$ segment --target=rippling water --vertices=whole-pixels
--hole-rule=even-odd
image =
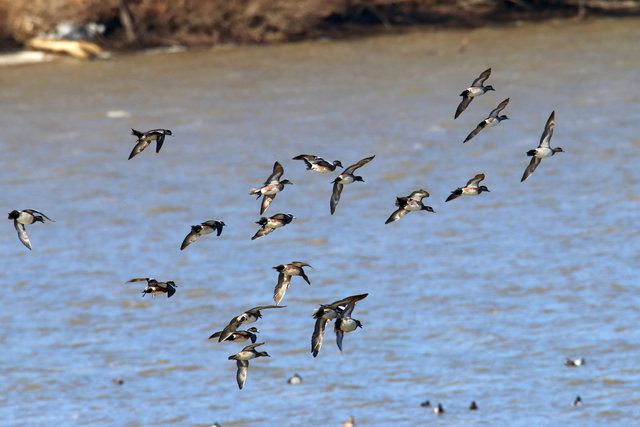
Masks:
[[[638,269],[640,249],[638,226],[640,142],[637,133],[640,23],[639,19],[553,23],[467,31],[421,32],[363,39],[118,57],[108,62],[61,62],[2,70],[0,186],[4,211],[35,207],[57,221],[27,227],[34,250],[25,250],[8,220],[0,237],[1,322],[0,415],[1,425],[212,425],[337,425],[353,414],[358,425],[631,425],[640,418],[640,370]],[[311,287],[295,276],[279,310],[266,310],[257,325],[271,358],[252,361],[244,390],[237,389],[234,363],[226,359],[243,345],[211,343],[206,338],[246,308],[269,303],[278,274],[270,267],[294,260],[310,262]],[[364,291],[370,294],[353,312],[365,327],[345,336],[343,353],[338,352],[330,325],[318,358],[309,354],[313,307]],[[252,242],[260,204],[247,193],[267,177],[275,159],[284,164],[285,176],[295,182],[276,198],[267,213],[293,212],[298,220],[266,237]],[[376,159],[358,171],[367,182],[346,186],[335,216],[328,215],[332,176],[307,173],[302,162],[289,160],[299,153],[313,153],[348,164],[375,153]],[[528,162],[525,151],[535,147],[551,110],[558,118],[552,143],[566,151],[544,161],[527,183],[518,182]],[[384,225],[396,198],[421,187],[430,192],[435,213],[412,213],[394,224]],[[167,127],[175,131],[157,155],[153,145],[131,161],[125,160],[134,144],[128,129]],[[455,122],[452,118],[462,90],[488,66],[496,91],[477,99]],[[146,276],[175,281],[180,287],[173,298],[140,298],[141,284],[123,284],[129,278]],[[205,236],[181,253],[179,247],[191,224],[218,218],[228,224],[221,237]],[[510,120],[461,144],[468,132],[507,96]],[[482,171],[492,192],[444,203],[448,193]],[[448,413],[439,417],[418,404],[425,400],[443,404]],[[571,369],[562,365],[567,357],[586,357],[586,366]],[[304,380],[299,386],[288,386],[286,379],[297,371]],[[578,394],[585,402],[581,408],[570,405]],[[470,48],[457,52],[464,37]],[[481,410],[466,410],[472,399]]]

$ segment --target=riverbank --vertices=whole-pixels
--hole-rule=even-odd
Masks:
[[[212,46],[224,44],[247,44],[295,41],[320,37],[349,37],[419,25],[469,28],[492,24],[588,15],[640,15],[640,0],[539,0],[535,1],[523,0],[242,0],[234,1],[216,0],[0,0],[0,49],[5,51],[19,49],[35,37],[74,38],[90,39],[110,50],[180,45],[187,46]]]

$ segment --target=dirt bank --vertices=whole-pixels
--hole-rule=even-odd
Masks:
[[[93,37],[106,48],[131,48],[179,44],[190,46],[230,43],[264,43],[296,40],[326,35],[341,36],[410,25],[442,25],[468,27],[521,19],[543,19],[555,16],[571,16],[579,14],[616,14],[627,15],[640,13],[640,0],[0,0],[0,46],[5,49],[24,45],[29,39],[43,33],[61,33],[60,23],[70,23],[65,27],[79,30],[91,23],[98,24],[97,36],[85,35],[84,39]]]

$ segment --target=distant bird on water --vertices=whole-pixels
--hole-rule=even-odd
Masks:
[[[479,183],[485,178],[485,174],[478,174],[468,181],[465,187],[459,187],[455,190],[452,191],[450,196],[445,200],[448,202],[462,195],[479,195],[482,191],[491,192],[486,186],[480,186]]]
[[[249,360],[259,357],[271,357],[267,352],[259,352],[255,348],[264,344],[264,342],[261,343],[253,344],[244,347],[241,351],[234,355],[228,357],[229,360],[236,360],[237,364],[237,374],[236,376],[239,389],[242,389],[245,383],[248,369],[249,365]]]
[[[341,423],[341,427],[355,427],[355,420],[353,416],[350,416],[347,421]]]
[[[474,80],[471,86],[466,89],[460,94],[463,98],[456,110],[454,118],[455,119],[465,110],[473,99],[478,96],[482,95],[488,91],[495,90],[491,85],[483,86],[485,81],[488,79],[491,73],[491,67],[481,73],[479,77]]]
[[[261,216],[266,211],[277,194],[279,192],[283,190],[285,184],[294,184],[287,179],[281,180],[280,179],[284,172],[282,165],[277,160],[274,164],[272,172],[265,182],[263,186],[259,188],[252,188],[249,195],[257,195],[257,198],[263,197],[260,212]]]
[[[527,152],[527,156],[533,156],[522,177],[521,182],[524,182],[537,168],[543,158],[550,157],[559,152],[563,152],[563,149],[559,147],[551,148],[550,146],[550,142],[555,125],[555,111],[552,112],[546,123],[544,130],[541,137],[539,146],[538,147]]]
[[[148,147],[153,140],[157,141],[156,142],[156,153],[158,153],[163,145],[164,141],[166,135],[173,135],[171,130],[167,129],[155,129],[144,132],[139,131],[132,128],[131,130],[133,135],[137,137],[137,143],[134,147],[128,159],[129,160],[141,152]]]
[[[330,210],[332,215],[333,215],[339,202],[344,185],[352,183],[356,181],[364,182],[364,179],[360,176],[355,176],[354,174],[355,170],[363,166],[372,160],[375,156],[375,155],[363,159],[345,169],[332,183],[334,184],[332,194],[330,201]]]
[[[176,291],[177,286],[174,281],[160,282],[155,279],[151,278],[133,278],[126,283],[147,282],[147,286],[142,292],[143,298],[146,294],[150,294],[154,297],[160,294],[166,293],[169,299]]]
[[[214,220],[210,220],[197,225],[192,225],[191,230],[182,242],[180,250],[184,250],[188,246],[197,240],[199,236],[209,234],[215,231],[217,232],[217,236],[220,236],[224,226],[227,225],[222,221]]]
[[[488,117],[477,125],[477,126],[466,138],[463,142],[464,144],[471,139],[476,135],[483,129],[489,127],[493,127],[499,124],[501,121],[509,119],[506,115],[500,115],[500,113],[506,106],[509,102],[509,97],[503,101],[494,109],[493,109]]]
[[[307,167],[307,170],[312,170],[321,173],[326,173],[334,171],[338,167],[343,167],[339,160],[335,160],[331,163],[318,156],[306,154],[302,154],[293,158],[293,160],[303,160]]]
[[[425,190],[420,189],[413,192],[407,197],[396,197],[396,205],[399,209],[392,213],[385,223],[385,225],[398,220],[411,211],[420,211],[422,210],[430,212],[435,212],[431,206],[427,206],[422,203],[423,198],[429,197],[429,193]]]
[[[565,366],[573,367],[582,366],[586,364],[586,360],[584,358],[572,359],[567,358],[565,362]]]
[[[8,219],[13,220],[15,229],[21,242],[30,250],[33,249],[26,231],[25,225],[30,225],[39,222],[45,223],[45,219],[52,222],[55,222],[44,214],[43,213],[33,209],[19,210],[21,211],[13,210],[8,215]]]
[[[279,213],[274,215],[269,218],[263,217],[258,221],[256,223],[262,226],[261,227],[250,240],[254,240],[264,236],[271,233],[277,228],[283,227],[291,222],[295,217],[291,214],[287,214]]]
[[[290,285],[292,276],[301,276],[309,285],[311,284],[309,279],[304,272],[303,267],[308,267],[313,268],[307,263],[296,261],[294,261],[289,264],[279,265],[272,268],[279,272],[278,278],[278,282],[274,290],[274,294],[273,298],[277,306],[284,296]]]

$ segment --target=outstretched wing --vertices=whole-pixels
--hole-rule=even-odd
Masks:
[[[291,280],[291,276],[280,271],[278,278],[278,282],[274,290],[273,298],[276,305],[279,304],[290,285]]]
[[[346,168],[343,172],[344,173],[349,174],[353,174],[353,172],[357,169],[361,167],[369,162],[374,159],[375,155],[362,159],[356,163]]]
[[[480,182],[485,179],[485,174],[478,174],[475,176],[467,182],[467,186],[470,187],[478,187]]]
[[[390,223],[398,220],[404,216],[409,212],[403,208],[400,208],[393,212],[390,216],[386,221],[385,224],[389,224]]]
[[[247,375],[249,365],[249,361],[245,360],[237,360],[237,376],[236,374],[237,383],[239,387],[239,389],[242,389],[245,383]]]
[[[491,68],[489,68],[481,73],[480,76],[473,81],[472,86],[480,86],[484,84],[484,83],[489,77],[491,73]]]
[[[150,142],[147,138],[140,140],[139,141],[135,146],[129,156],[128,159],[129,160],[141,152],[151,143]]]
[[[323,341],[323,337],[325,330],[326,324],[328,323],[328,319],[318,318],[315,323],[314,329],[311,342],[311,353],[313,354],[313,358],[317,356],[321,348]]]
[[[471,132],[468,135],[463,142],[464,143],[465,143],[471,139],[476,135],[485,127],[486,123],[484,120],[483,122],[479,123],[475,129]]]
[[[535,156],[533,156],[529,164],[525,170],[521,180],[521,182],[524,182],[536,169],[540,163],[541,159]]]
[[[454,119],[457,119],[460,114],[466,109],[472,100],[473,98],[469,96],[463,96],[463,98],[456,110],[454,117]]]
[[[32,249],[29,238],[26,231],[25,225],[18,222],[18,221],[14,220],[14,226],[17,232],[19,238],[22,243],[30,250]]]
[[[552,136],[555,125],[555,111],[552,112],[546,123],[545,128],[541,137],[539,147],[550,148],[550,140]]]
[[[264,185],[267,185],[274,182],[278,182],[283,174],[284,170],[281,164],[277,161],[274,164],[272,173],[271,174],[264,183]]]
[[[261,205],[261,209],[260,214],[262,215],[267,209],[268,208],[275,197],[276,196],[275,194],[271,196],[269,195],[264,195],[262,201]]]
[[[156,152],[157,154],[160,150],[164,142],[165,138],[165,134],[163,133],[158,133],[156,137]]]
[[[334,214],[337,206],[339,202],[343,188],[344,186],[338,182],[334,182],[332,194],[330,201],[330,210],[332,215]]]
[[[184,239],[181,245],[181,250],[183,250],[192,243],[196,241],[198,237],[198,234],[192,230]]]
[[[496,108],[492,110],[489,116],[490,117],[498,117],[499,113],[504,109],[509,102],[511,98],[507,98],[499,104]]]

